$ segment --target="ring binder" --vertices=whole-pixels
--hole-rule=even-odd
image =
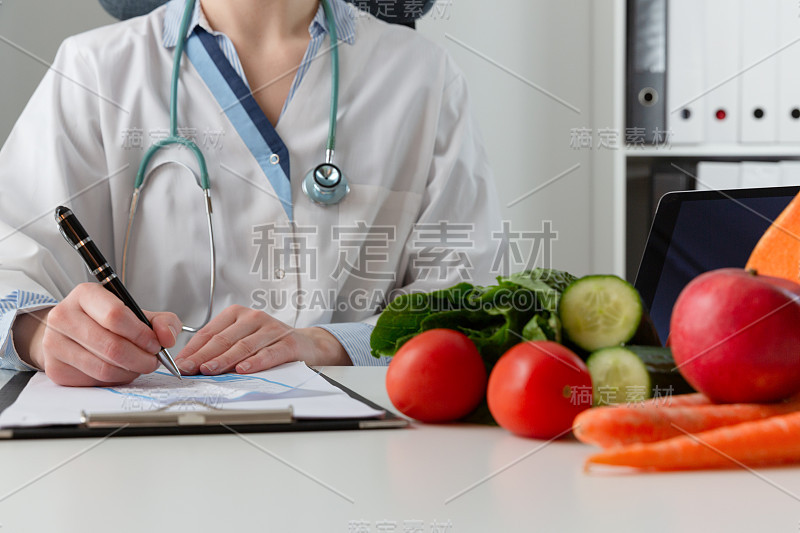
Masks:
[[[627,93],[627,128],[644,132],[644,142],[650,144],[659,144],[658,133],[666,131],[666,100],[665,96],[666,84],[666,0],[629,0],[629,22]]]

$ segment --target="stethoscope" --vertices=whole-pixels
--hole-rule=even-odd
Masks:
[[[159,164],[153,170],[163,165],[172,163],[180,165],[192,174],[204,194],[210,251],[210,272],[209,301],[206,314],[200,326],[182,326],[183,331],[196,332],[210,321],[212,311],[216,277],[216,260],[215,245],[212,221],[212,206],[206,161],[199,147],[191,140],[178,134],[177,127],[177,96],[180,65],[187,37],[188,26],[194,9],[195,0],[187,0],[181,21],[178,41],[175,49],[171,82],[170,105],[170,132],[167,137],[156,142],[147,150],[139,166],[131,203],[122,254],[121,279],[125,282],[128,249],[140,195],[147,176],[146,170],[152,158],[160,149],[173,144],[177,144],[187,147],[194,155],[200,171],[199,177],[187,164],[176,161],[170,161]],[[349,191],[349,186],[346,178],[338,167],[333,164],[338,98],[339,67],[338,60],[338,40],[334,16],[327,0],[321,0],[327,21],[331,45],[331,59],[332,81],[329,127],[325,158],[325,162],[318,165],[307,173],[302,183],[302,191],[314,202],[323,206],[335,204],[342,200]]]

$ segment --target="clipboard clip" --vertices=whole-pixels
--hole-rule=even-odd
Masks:
[[[291,423],[293,419],[293,411],[291,407],[281,409],[259,410],[237,410],[221,409],[202,402],[191,400],[183,400],[170,403],[156,410],[103,413],[93,413],[81,412],[81,426],[89,428],[114,428],[123,426],[140,427],[208,426],[221,424],[234,425],[277,424]],[[207,410],[172,410],[172,409],[186,406],[203,407]]]

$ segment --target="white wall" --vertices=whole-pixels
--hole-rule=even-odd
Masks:
[[[420,31],[449,50],[464,71],[471,89],[472,101],[495,173],[505,219],[511,221],[511,231],[541,231],[543,221],[550,221],[559,238],[552,247],[551,266],[580,274],[595,272],[624,273],[623,236],[624,184],[614,183],[620,175],[618,154],[595,148],[576,150],[569,145],[573,128],[621,127],[620,105],[612,100],[623,91],[614,85],[620,80],[617,34],[623,0],[504,0],[497,2],[474,0],[440,0],[419,26]],[[63,37],[112,21],[96,0],[1,0],[0,11],[0,142],[4,141],[13,124],[46,69],[32,54],[49,63]],[[532,253],[531,239],[519,246],[526,262]],[[545,185],[576,165],[578,169]],[[5,39],[28,52],[23,53],[7,43]],[[543,256],[539,255],[535,266],[542,266]]]
[[[621,118],[610,100],[618,72],[611,67],[617,59],[611,54],[617,28],[611,26],[622,4],[613,0],[504,0],[500,3],[475,0],[443,0],[419,23],[419,30],[449,50],[466,74],[472,93],[473,105],[485,139],[506,219],[512,221],[512,230],[534,231],[542,228],[542,221],[550,220],[559,237],[553,247],[551,266],[580,274],[595,272],[623,273],[622,255],[603,233],[622,231],[616,212],[624,213],[615,191],[606,190],[615,175],[592,167],[599,158],[605,168],[621,156],[598,148],[596,135],[593,149],[573,149],[570,144],[573,128],[620,128]],[[578,169],[545,185],[576,165]],[[609,48],[598,54],[598,43]],[[538,192],[518,200],[538,188]]]
[[[1,0],[0,5],[0,81],[0,145],[4,142],[27,101],[46,71],[47,66],[53,59],[60,43],[67,36],[115,21],[102,8],[97,0]]]

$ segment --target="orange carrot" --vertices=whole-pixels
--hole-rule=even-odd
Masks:
[[[641,406],[668,406],[666,407],[710,404],[711,402],[707,397],[700,393],[694,393],[690,394],[666,395],[646,400],[633,404],[638,407]]]
[[[628,407],[599,407],[584,411],[577,416],[574,422],[573,431],[577,439],[585,443],[597,445],[604,448],[657,441],[681,435],[685,432],[696,433],[721,427],[793,412],[800,411],[800,397],[788,402],[773,404],[716,404],[661,407],[656,405]]]
[[[794,463],[800,462],[800,411],[772,417],[762,420],[752,421],[702,432],[695,435],[684,435],[649,444],[640,443],[609,449],[591,456],[586,461],[585,468],[589,469],[593,465],[613,465],[655,470],[685,470],[733,467],[744,465],[748,467]]]
[[[800,233],[800,194],[798,194],[779,215],[764,233],[754,248],[744,268],[756,270],[759,274],[788,279],[796,283],[800,282],[800,245],[798,237]]]

